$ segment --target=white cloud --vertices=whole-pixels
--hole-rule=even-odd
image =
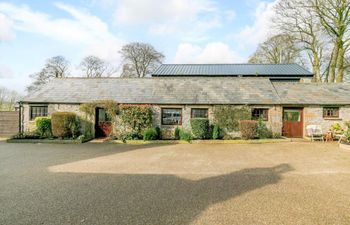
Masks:
[[[107,24],[97,17],[86,12],[69,5],[60,3],[54,4],[57,8],[69,14],[71,18],[54,18],[51,16],[44,13],[34,11],[25,5],[19,6],[7,3],[0,3],[0,13],[6,16],[7,21],[11,21],[13,29],[24,32],[35,33],[42,35],[57,41],[75,44],[84,48],[85,50],[85,54],[94,54],[105,59],[113,61],[119,58],[118,50],[122,47],[122,41],[116,37],[110,32]]]
[[[8,66],[1,64],[0,65],[0,79],[3,78],[13,78],[14,74],[13,70]]]
[[[236,53],[230,49],[230,48],[227,44],[220,42],[214,42],[210,43],[203,47],[195,45],[188,43],[183,43],[179,45],[176,54],[175,59],[175,63],[239,63],[244,62],[247,60]]]
[[[12,22],[4,15],[0,13],[0,41],[4,41],[12,39],[15,36],[12,30],[12,26],[13,26]]]
[[[132,26],[139,25],[143,25],[147,27],[149,32],[153,35],[170,35],[170,34],[182,36],[199,36],[210,29],[220,27],[222,18],[224,16],[217,6],[217,4],[211,0],[166,0],[168,1],[160,0],[118,0],[116,6],[115,17],[118,25]]]
[[[250,26],[246,26],[238,35],[234,35],[235,39],[240,42],[241,46],[255,46],[264,41],[274,32],[272,28],[273,28],[272,19],[275,15],[274,8],[279,0],[275,0],[274,2],[259,2],[255,11],[254,17],[255,23]]]

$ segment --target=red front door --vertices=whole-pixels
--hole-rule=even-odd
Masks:
[[[98,137],[107,137],[111,134],[112,128],[112,124],[111,120],[108,116],[103,108],[98,108],[96,109],[96,113],[95,132],[95,136]]]
[[[284,108],[283,113],[283,136],[291,138],[302,138],[303,136],[303,109],[301,108]]]

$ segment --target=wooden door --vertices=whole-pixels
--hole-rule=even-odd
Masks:
[[[303,109],[301,108],[284,108],[283,113],[283,136],[291,138],[302,138],[303,136]]]
[[[95,132],[95,136],[98,137],[107,137],[111,134],[112,130],[112,124],[111,120],[108,116],[103,108],[98,108],[96,109],[96,113]]]

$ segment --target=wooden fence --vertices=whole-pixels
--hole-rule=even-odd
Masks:
[[[15,111],[11,112],[0,112],[0,137],[8,137],[17,134],[19,131],[19,113],[18,111]]]

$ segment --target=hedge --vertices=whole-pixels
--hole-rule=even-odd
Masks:
[[[250,139],[254,139],[256,137],[257,133],[257,129],[258,125],[257,121],[249,120],[242,120],[239,125],[242,138],[242,139],[246,139],[246,140]]]
[[[53,136],[63,138],[74,138],[78,136],[79,134],[79,122],[75,113],[67,112],[56,112],[51,115],[52,130]]]
[[[51,118],[47,117],[38,117],[35,119],[36,127],[38,134],[42,137],[50,137],[52,136],[51,123]]]
[[[220,139],[220,127],[218,125],[214,125],[212,135],[212,139],[215,140]]]
[[[194,118],[190,120],[191,125],[192,133],[196,139],[206,139],[209,137],[210,131],[209,120],[204,118]]]
[[[143,135],[143,139],[144,141],[151,140],[157,140],[159,137],[159,135],[156,129],[154,128],[148,128],[144,130]]]

